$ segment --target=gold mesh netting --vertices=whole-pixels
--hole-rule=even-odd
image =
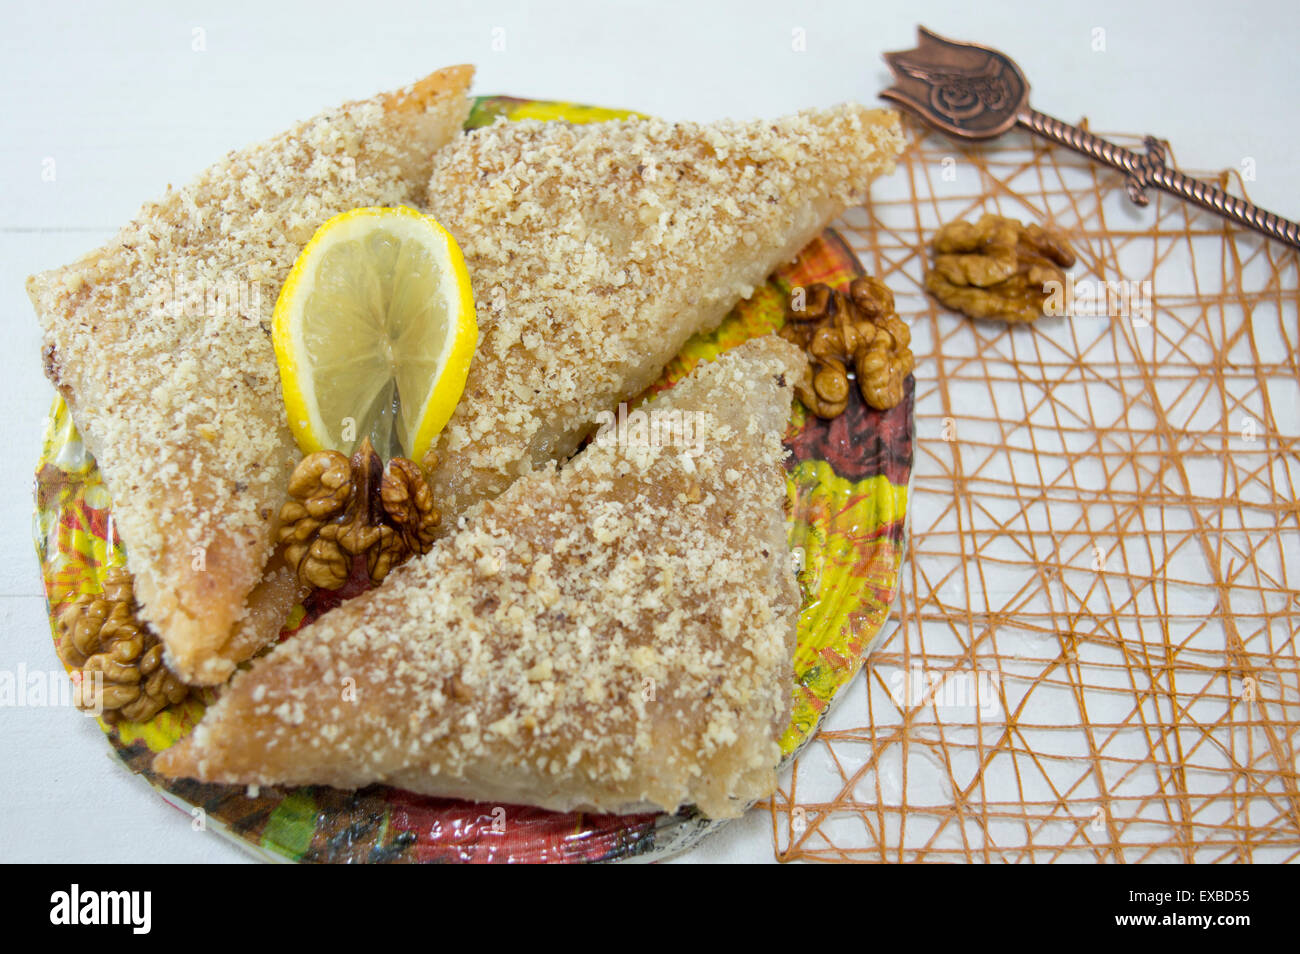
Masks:
[[[895,176],[875,183],[871,207],[851,211],[841,223],[867,267],[893,287],[916,350],[916,437],[909,540],[898,605],[877,649],[772,800],[773,845],[779,860],[864,861],[1288,861],[1300,858],[1300,664],[1300,515],[1296,495],[1300,441],[1300,282],[1297,253],[1158,193],[1145,211],[1129,204],[1120,175],[1019,133],[994,144],[967,147],[909,125],[910,146]],[[1079,254],[1075,280],[1151,282],[1148,313],[1044,320],[1028,327],[971,321],[941,308],[921,291],[926,241],[940,223],[990,212],[1063,226]],[[1211,178],[1240,193],[1241,176],[1226,173]],[[1141,136],[1111,135],[1120,144],[1140,149]]]

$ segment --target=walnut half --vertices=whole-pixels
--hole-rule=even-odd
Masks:
[[[310,454],[300,462],[291,476],[288,490],[290,499],[281,507],[279,541],[284,546],[286,563],[295,570],[303,584],[329,589],[338,589],[348,579],[351,561],[338,543],[339,518],[345,513],[353,497],[352,466],[348,458],[338,451],[326,450]]]
[[[1014,322],[1031,322],[1042,316],[1049,296],[1048,282],[1063,287],[1067,279],[1062,269],[1075,265],[1076,257],[1062,233],[1050,226],[1024,225],[1017,220],[986,214],[974,224],[960,220],[941,227],[930,242],[934,262],[924,278],[927,290],[944,305],[974,318],[991,318]]]
[[[420,466],[405,458],[394,458],[389,464],[381,483],[380,496],[384,511],[395,527],[407,549],[413,553],[425,553],[432,545],[442,517],[433,502],[432,492]],[[426,458],[425,467],[436,466],[436,458]]]
[[[75,697],[79,708],[99,713],[109,724],[120,721],[145,722],[170,705],[184,701],[190,690],[163,666],[163,648],[157,637],[137,619],[132,577],[124,567],[112,567],[106,573],[101,594],[83,594],[61,608],[56,619],[60,634],[59,655],[73,671],[80,687]]]

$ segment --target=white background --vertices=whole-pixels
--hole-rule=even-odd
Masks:
[[[417,3],[277,4],[266,2],[91,4],[5,3],[0,45],[0,404],[5,451],[0,458],[0,670],[56,668],[31,535],[33,468],[52,391],[41,376],[37,327],[22,285],[28,273],[66,263],[101,243],[168,183],[180,184],[229,150],[258,140],[340,101],[405,84],[439,66],[468,61],[480,68],[474,90],[629,107],[676,119],[748,118],[851,99],[871,102],[888,80],[880,52],[910,47],[918,21],[944,35],[993,45],[1016,58],[1030,80],[1034,107],[1071,122],[1088,115],[1094,129],[1152,133],[1170,140],[1181,165],[1205,169],[1255,164],[1252,198],[1273,212],[1300,219],[1300,140],[1295,117],[1300,88],[1300,7],[1291,0],[1251,3],[1203,2],[983,3],[894,2]],[[190,832],[189,822],[116,764],[94,723],[67,709],[0,708],[0,861],[239,861],[245,856],[215,835]],[[761,810],[715,836],[685,860],[771,860],[770,822]],[[794,29],[806,31],[806,53],[791,49]],[[839,713],[850,724],[861,724],[862,712]],[[505,51],[493,51],[493,36],[504,36]],[[41,176],[53,158],[54,182]]]

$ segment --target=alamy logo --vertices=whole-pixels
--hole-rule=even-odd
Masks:
[[[260,314],[262,298],[261,284],[256,281],[243,281],[229,278],[213,281],[174,275],[169,278],[153,281],[149,289],[152,299],[163,312],[172,318],[233,317]]]
[[[1043,313],[1050,317],[1096,318],[1111,318],[1128,319],[1137,327],[1149,326],[1153,317],[1153,293],[1151,281],[1076,279],[1071,271],[1064,282],[1049,280],[1042,284],[1048,296],[1043,305]]]
[[[103,711],[104,672],[100,671],[87,672],[74,672],[71,678],[62,670],[28,670],[25,663],[20,663],[15,671],[0,669],[0,707],[75,707],[90,715],[99,716]]]
[[[994,717],[1000,710],[1001,681],[996,673],[983,670],[928,670],[914,663],[909,671],[897,670],[891,673],[889,691],[895,703],[901,708],[932,706],[937,709],[974,708],[987,717]]]
[[[596,420],[599,425],[594,441],[597,446],[617,445],[623,447],[661,447],[672,446],[680,448],[685,456],[697,456],[703,452],[703,413],[670,409],[653,408],[648,412],[637,408],[629,412],[626,403],[619,403],[617,415],[609,411],[597,413]]]
[[[130,925],[134,934],[149,934],[151,927],[151,891],[82,891],[75,882],[69,891],[57,891],[52,894],[50,920],[53,925]]]

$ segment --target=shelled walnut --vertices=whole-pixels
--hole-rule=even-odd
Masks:
[[[884,411],[902,401],[904,381],[914,368],[909,329],[896,314],[892,292],[880,281],[869,276],[852,280],[847,295],[821,283],[793,290],[787,308],[786,323],[779,331],[780,336],[804,349],[810,358],[810,377],[796,386],[797,397],[817,416],[833,419],[847,408],[850,391],[848,372],[852,367],[863,398],[870,407]]]
[[[152,718],[169,705],[184,701],[190,690],[163,666],[163,648],[157,637],[136,617],[132,577],[123,567],[108,568],[100,594],[83,594],[61,608],[56,621],[60,634],[59,653],[63,661],[74,670],[80,687],[75,697],[79,708],[100,713],[109,724],[121,721],[142,722]]]
[[[436,537],[436,531],[440,521],[440,514],[433,503],[432,492],[421,468],[407,458],[393,458],[381,484],[380,495],[384,511],[393,523],[407,550],[413,553],[425,553]]]
[[[353,557],[364,556],[370,581],[377,585],[394,568],[413,555],[429,551],[441,519],[422,467],[404,458],[393,458],[386,469],[367,437],[352,458],[331,449],[310,454],[301,461],[289,479],[289,500],[281,507],[279,540],[285,547],[285,560],[304,584],[330,590],[340,588],[349,578]],[[437,458],[430,454],[425,457],[425,466],[433,466]]]
[[[994,318],[1012,322],[1031,322],[1042,316],[1051,294],[1049,282],[1062,289],[1067,279],[1062,269],[1072,267],[1077,259],[1064,236],[1056,228],[1022,224],[1017,220],[986,214],[973,224],[961,220],[941,227],[930,242],[934,261],[925,278],[926,287],[941,303],[974,318]]]

